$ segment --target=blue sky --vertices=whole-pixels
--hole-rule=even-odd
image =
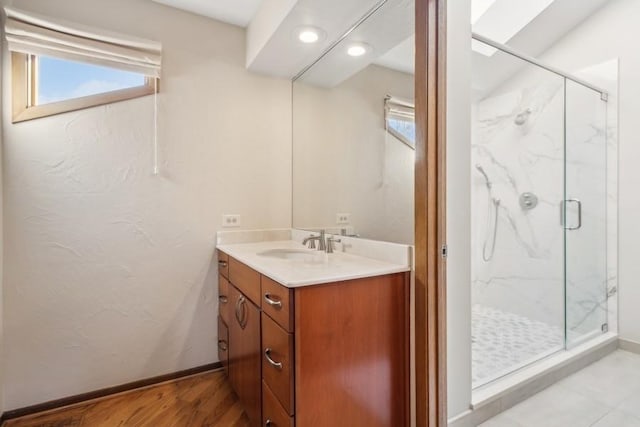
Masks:
[[[42,104],[121,89],[144,85],[144,76],[139,74],[131,73],[110,68],[40,56],[39,60],[38,85],[38,99],[37,104]]]

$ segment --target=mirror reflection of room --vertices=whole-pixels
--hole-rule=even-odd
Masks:
[[[293,84],[293,222],[295,228],[310,230],[323,229],[335,234],[396,243],[413,244],[415,133],[414,106],[414,61],[415,49],[413,1],[397,0],[388,2],[329,52],[296,78]]]

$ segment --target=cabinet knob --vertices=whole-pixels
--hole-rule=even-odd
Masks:
[[[218,349],[221,351],[227,351],[228,349],[228,345],[226,341],[224,340],[218,340]]]
[[[226,268],[228,264],[227,261],[221,260],[219,260],[218,263],[220,267]]]
[[[269,419],[267,419],[265,423],[265,427],[270,427],[274,426],[273,422]]]
[[[279,298],[274,300],[274,296],[268,293],[264,294],[264,299],[266,303],[274,307],[279,310],[280,309],[282,309],[282,302]]]
[[[220,295],[219,298],[219,302],[225,304],[228,302],[228,297],[223,295]]]
[[[278,370],[282,370],[283,366],[282,362],[277,362],[272,359],[271,357],[271,353],[272,349],[268,348],[267,347],[264,351],[264,353],[265,357],[269,364],[270,364],[275,368]]]

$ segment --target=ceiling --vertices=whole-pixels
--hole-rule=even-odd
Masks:
[[[306,65],[312,63],[332,41],[338,39],[345,30],[375,4],[378,0],[272,0],[152,0],[159,3],[244,27],[249,27],[248,40],[253,36],[252,27],[265,27],[264,22],[256,23],[266,16],[272,20],[270,31],[259,34],[261,38],[248,43],[248,48],[257,47],[248,57],[247,68],[253,71],[283,77],[293,77]],[[507,34],[501,42],[530,56],[538,57],[572,29],[610,0],[472,0],[473,30],[490,38],[499,38],[498,33]],[[403,14],[410,1],[392,0],[345,40],[364,41],[373,45],[373,53],[358,61],[348,58],[341,52],[332,52],[322,61],[327,65],[310,80],[327,85],[335,84],[372,63],[407,73],[414,73],[414,37],[406,31],[413,28],[412,22],[405,24]],[[473,89],[478,96],[492,90],[519,70],[522,64],[508,55],[484,53],[473,52]],[[300,46],[291,35],[301,24],[321,27],[326,33],[326,38],[315,46]],[[538,9],[528,17],[521,16],[532,3],[538,3]],[[519,25],[505,30],[505,22],[520,21]],[[277,17],[269,9],[281,7]]]
[[[375,63],[384,67],[407,73],[414,74],[415,72],[415,34],[406,39],[401,43],[390,50],[383,55],[376,59]]]
[[[248,30],[248,43],[247,68],[252,71],[279,77],[292,78],[319,57],[357,21],[375,7],[378,0],[265,0]],[[315,27],[320,29],[327,35],[313,45],[301,43],[296,36],[297,30],[303,27]],[[259,28],[264,28],[266,20],[279,22],[264,37],[258,37],[260,33]],[[404,0],[388,0],[385,9],[391,5]],[[291,6],[283,10],[278,6],[283,3],[287,3]],[[382,28],[378,27],[378,33],[387,34]],[[353,38],[360,31],[360,27],[352,34]],[[368,21],[374,21],[372,16]],[[253,49],[259,44],[259,49]],[[268,10],[274,9],[275,13]],[[394,39],[387,37],[389,41]]]
[[[383,6],[351,32],[337,45],[301,77],[300,81],[310,84],[323,87],[334,87],[374,63],[405,72],[413,71],[414,55],[413,51],[415,29],[414,16],[415,5],[414,0],[388,0]],[[352,57],[347,54],[348,48],[354,44],[367,45],[368,49],[367,53],[358,57]]]
[[[263,0],[152,0],[156,2],[221,21],[244,27],[246,27],[254,16]]]
[[[610,0],[535,0],[547,4],[544,10],[530,20],[504,43],[513,49],[533,57],[538,57],[560,40],[565,35],[606,4]],[[489,56],[474,50],[472,57],[472,84],[476,97],[482,97],[489,93],[521,69],[526,63],[507,54],[499,53]],[[495,0],[477,20],[473,27],[473,31],[492,39],[496,36],[490,33],[495,28],[499,26],[499,21],[509,20],[511,14],[517,14],[524,8],[518,3],[528,3],[532,0]],[[477,1],[487,2],[487,0],[472,0]]]

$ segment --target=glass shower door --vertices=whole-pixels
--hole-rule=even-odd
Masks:
[[[602,98],[600,93],[567,79],[565,85],[565,198],[563,214],[565,237],[565,251],[566,347],[571,348],[607,330],[607,149],[606,126],[607,103]]]
[[[501,51],[493,52],[492,60],[518,71],[512,78],[496,86],[482,79],[490,74],[490,67],[478,56],[474,65],[475,87],[487,89],[479,92],[473,106],[472,173],[472,358],[473,388],[478,387],[519,370],[565,348],[565,312],[564,231],[559,222],[559,202],[564,199],[565,147],[565,93],[564,78],[547,70]]]

